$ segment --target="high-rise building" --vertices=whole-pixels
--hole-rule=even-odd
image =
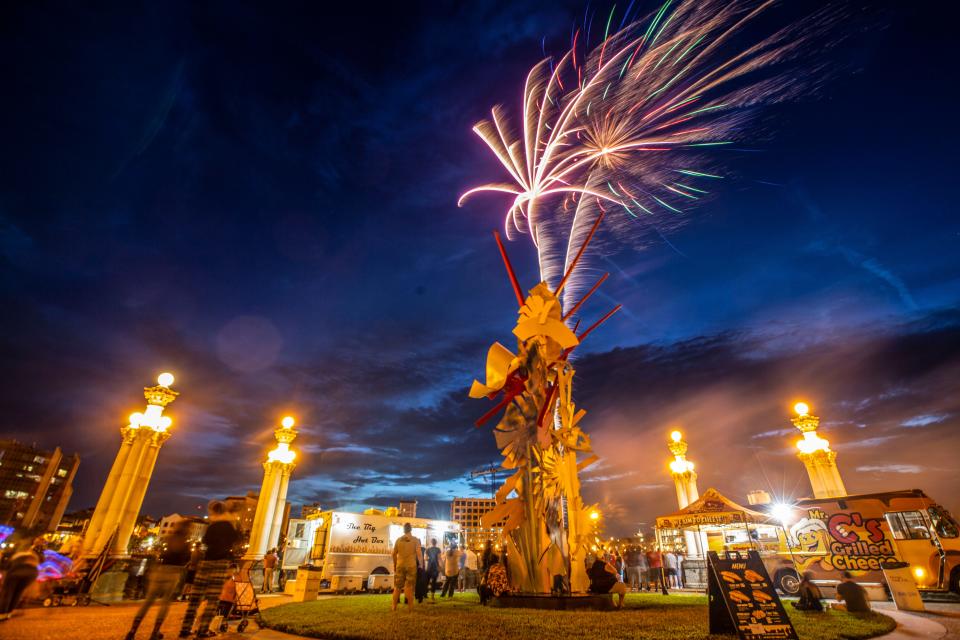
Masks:
[[[494,498],[458,497],[451,502],[451,520],[459,524],[465,537],[465,543],[468,548],[478,549],[489,540],[496,540],[500,535],[502,528],[502,522],[495,523],[494,527],[483,527],[481,521],[482,516],[493,509],[496,505]]]
[[[72,482],[79,464],[79,457],[75,454],[66,457],[59,447],[50,452],[12,440],[0,440],[0,523],[19,529],[30,529],[38,531],[51,532],[56,529],[72,494]]]

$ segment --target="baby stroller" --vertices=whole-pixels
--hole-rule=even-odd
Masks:
[[[55,582],[49,595],[43,600],[42,605],[45,607],[58,607],[63,605],[76,606],[88,606],[92,600],[90,594],[85,592],[89,589],[88,583],[82,578],[75,576],[65,576]]]
[[[237,632],[243,633],[248,625],[248,616],[252,614],[256,616],[257,623],[262,626],[260,616],[259,605],[252,582],[235,581],[236,589],[236,600],[225,610],[220,611],[222,618],[219,627],[219,632],[227,632],[229,619],[238,619]]]

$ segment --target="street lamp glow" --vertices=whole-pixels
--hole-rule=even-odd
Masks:
[[[291,416],[287,416],[282,419],[281,424],[285,429],[289,429],[293,427],[295,423],[295,419]]]
[[[794,406],[794,411],[800,416],[807,416],[809,413],[809,407],[807,403],[800,401],[802,402],[797,402]]]
[[[129,415],[129,424],[135,426],[139,426],[143,418],[143,414],[139,412],[135,412]]]
[[[792,518],[793,513],[793,509],[791,505],[784,503],[774,503],[770,509],[770,515],[785,526],[787,525]]]
[[[682,438],[682,433],[678,430],[674,430],[670,435],[671,439],[675,442],[680,442]]]
[[[594,521],[597,521],[600,517],[600,512],[597,510],[592,510],[589,515],[590,519]]]
[[[158,375],[157,382],[160,386],[168,388],[173,384],[174,380],[174,376],[169,372],[165,372]]]

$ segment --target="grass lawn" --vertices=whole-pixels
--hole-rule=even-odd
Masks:
[[[707,629],[707,601],[705,596],[628,594],[624,610],[605,612],[571,612],[481,607],[475,593],[463,593],[453,599],[415,605],[413,613],[402,610],[395,613],[390,611],[390,597],[385,595],[359,595],[278,606],[265,610],[262,615],[265,626],[294,634],[333,640],[395,640],[399,638],[430,638],[434,640],[489,640],[497,638],[515,638],[575,640],[681,640],[710,638]],[[857,615],[836,611],[817,614],[795,611],[787,607],[801,640],[864,639],[888,632],[897,626],[891,618],[878,614]]]

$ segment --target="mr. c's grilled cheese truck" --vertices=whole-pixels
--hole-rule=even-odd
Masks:
[[[766,558],[771,575],[792,565],[801,573],[811,570],[814,580],[828,584],[839,581],[844,571],[851,571],[860,583],[884,584],[882,567],[904,563],[908,564],[920,591],[951,591],[960,594],[960,526],[948,512],[919,490],[902,490],[881,493],[854,495],[837,498],[813,498],[800,500],[795,506],[792,516],[785,524],[786,535],[776,559]]]

